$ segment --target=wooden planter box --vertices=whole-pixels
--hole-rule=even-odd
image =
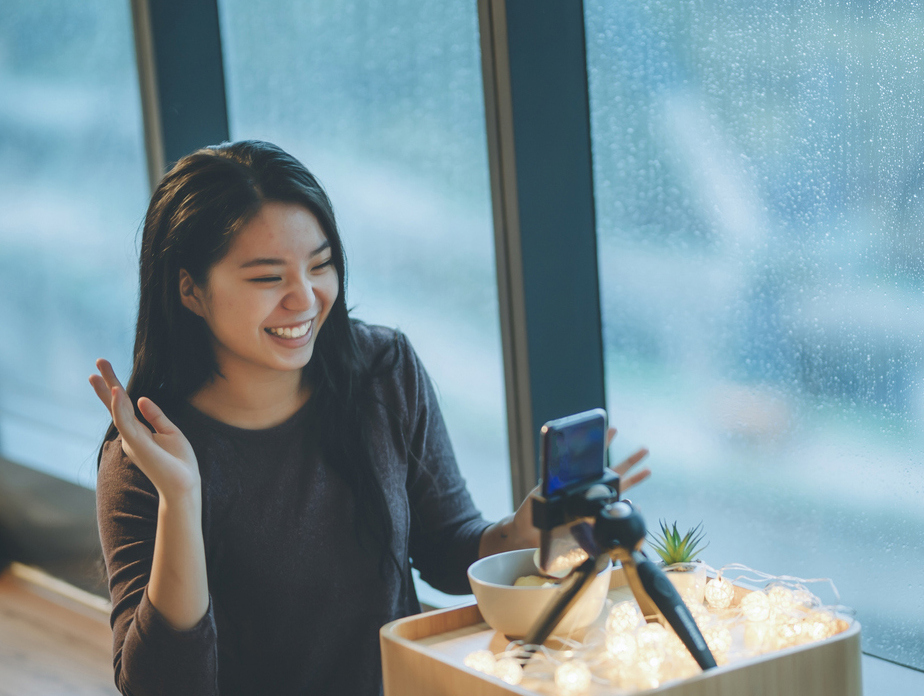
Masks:
[[[506,684],[500,680],[468,668],[463,663],[464,657],[477,650],[488,649],[496,654],[505,650],[510,640],[490,629],[483,620],[476,603],[400,619],[385,625],[380,632],[385,696],[505,696],[511,694],[534,696],[538,693],[554,693],[554,687],[547,686],[543,692]],[[862,696],[860,625],[854,621],[851,626],[835,636],[820,642],[794,647],[721,666],[682,681],[670,683],[641,693],[662,696]],[[612,574],[610,596],[615,602],[631,598],[623,572],[617,569]],[[594,684],[586,694],[590,696],[615,696],[624,692]],[[747,589],[737,588],[739,594],[748,593]]]

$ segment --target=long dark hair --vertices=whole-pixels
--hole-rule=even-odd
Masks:
[[[205,285],[210,268],[226,254],[237,233],[253,219],[264,203],[271,201],[301,205],[315,215],[329,243],[339,282],[339,293],[318,336],[311,360],[302,373],[303,383],[312,385],[312,406],[322,455],[345,480],[354,494],[356,529],[361,544],[368,547],[370,542],[382,552],[380,570],[388,557],[402,571],[392,548],[394,530],[385,495],[374,465],[366,420],[370,380],[380,371],[383,355],[373,363],[360,355],[346,304],[346,259],[331,203],[320,183],[298,160],[271,143],[249,140],[205,148],[182,158],[163,178],[152,197],[144,222],[140,259],[140,294],[132,373],[126,391],[134,404],[142,395],[167,408],[181,404],[219,373],[206,322],[181,304],[179,285],[180,268],[186,270],[197,285]],[[104,442],[115,439],[118,433],[110,424]]]

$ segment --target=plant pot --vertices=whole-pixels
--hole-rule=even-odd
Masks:
[[[684,600],[688,603],[693,602],[702,604],[704,600],[704,592],[707,579],[705,565],[699,561],[694,561],[689,563],[680,563],[667,566],[662,565],[662,569],[674,585]]]

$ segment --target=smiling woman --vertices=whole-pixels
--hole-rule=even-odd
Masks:
[[[155,190],[144,225],[141,259],[141,291],[133,373],[124,390],[106,360],[89,380],[114,419],[101,452],[97,492],[98,518],[112,596],[116,683],[125,694],[226,694],[381,693],[378,630],[385,622],[420,611],[410,568],[433,586],[449,593],[468,593],[466,568],[480,556],[538,544],[528,505],[494,525],[485,521],[473,504],[459,471],[430,379],[404,335],[349,319],[345,297],[346,264],[331,204],[317,180],[294,158],[269,143],[248,141],[201,150],[179,161]]]

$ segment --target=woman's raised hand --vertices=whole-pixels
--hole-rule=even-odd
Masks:
[[[188,440],[153,401],[145,397],[138,398],[138,407],[142,415],[154,429],[154,433],[137,418],[130,399],[115,374],[110,363],[102,358],[95,362],[99,373],[90,376],[89,381],[97,395],[110,412],[112,419],[122,438],[122,448],[125,453],[150,480],[162,497],[185,496],[191,493],[199,493],[200,478],[196,456]]]

